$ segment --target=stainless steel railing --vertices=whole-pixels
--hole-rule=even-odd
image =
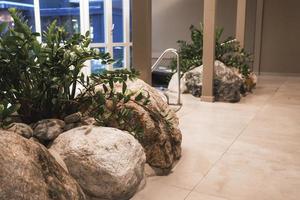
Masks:
[[[157,60],[153,65],[152,68],[152,72],[156,70],[160,63],[168,53],[171,53],[175,55],[176,57],[177,65],[178,83],[178,91],[177,100],[177,104],[174,105],[181,105],[181,86],[180,88],[181,82],[181,75],[180,62],[180,58],[177,50],[172,48],[168,48],[170,49],[167,49],[161,54]],[[168,104],[170,104],[168,95],[165,93],[166,96],[168,100]]]

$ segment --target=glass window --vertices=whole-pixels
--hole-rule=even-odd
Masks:
[[[123,15],[123,0],[112,0],[112,6],[113,12],[112,10],[113,16],[113,42],[116,43],[120,43],[124,42],[124,32]]]
[[[123,68],[125,66],[124,63],[124,47],[118,46],[117,47],[113,47],[113,52],[115,63],[113,64],[113,68],[116,69]]]
[[[40,4],[41,26],[41,30],[43,31],[47,30],[47,27],[55,20],[57,20],[57,25],[65,27],[66,31],[71,34],[78,33],[80,33],[80,15],[79,0],[40,0]]]
[[[94,43],[104,43],[105,41],[105,30],[104,11],[104,0],[89,0],[89,4],[90,22],[90,29],[92,41]]]
[[[8,22],[10,26],[13,26],[13,21],[8,11],[9,8],[15,8],[19,10],[22,14],[22,15],[26,21],[27,19],[28,24],[32,29],[33,31],[37,30],[35,28],[35,26],[34,9],[33,0],[8,0],[4,1],[0,1],[0,23],[4,22]]]
[[[106,70],[106,65],[103,65],[101,62],[101,60],[92,60],[91,63],[91,73],[93,74],[97,74],[101,73]],[[104,53],[105,51],[106,53],[106,49],[103,47],[98,49],[100,50],[99,51]]]

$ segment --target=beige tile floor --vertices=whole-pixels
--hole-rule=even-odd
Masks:
[[[300,77],[279,77],[265,76],[259,78],[257,89],[237,104],[221,103],[205,103],[189,95],[184,95],[183,99],[184,107],[179,111],[180,125],[183,135],[183,153],[182,158],[175,168],[172,174],[166,177],[156,177],[148,178],[146,188],[137,194],[132,200],[300,200]]]

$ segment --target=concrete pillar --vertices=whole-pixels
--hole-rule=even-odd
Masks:
[[[151,10],[152,5],[151,0],[132,0],[132,37],[133,47],[132,64],[133,68],[134,68],[140,72],[140,78],[149,84],[151,84],[151,70],[152,48],[152,8]]]
[[[263,24],[263,16],[264,4],[264,0],[257,0],[256,20],[256,22],[255,39],[254,56],[253,71],[259,74],[260,70],[261,51],[262,36]]]
[[[240,43],[240,45],[243,49],[244,48],[245,40],[245,32],[246,16],[247,0],[237,0],[237,9],[236,26],[236,38]]]
[[[204,34],[203,55],[203,63],[204,67],[203,72],[203,78],[202,93],[201,100],[207,102],[214,102],[213,85],[214,72],[215,50],[215,26],[216,10],[216,6],[217,0],[204,0]]]

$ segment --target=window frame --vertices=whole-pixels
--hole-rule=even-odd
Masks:
[[[111,57],[114,58],[113,49],[115,47],[124,47],[124,68],[130,69],[131,61],[130,48],[132,47],[132,43],[130,40],[130,0],[122,0],[123,9],[123,36],[124,40],[120,43],[113,43],[113,11],[112,0],[104,0],[104,17],[105,43],[91,43],[90,46],[92,48],[105,48],[106,52],[110,53]],[[80,14],[80,30],[81,34],[85,34],[86,32],[90,30],[90,25],[89,4],[89,0],[79,0]],[[40,0],[34,0],[34,8],[35,20],[36,32],[41,33],[41,29],[40,6]],[[87,67],[82,71],[87,74],[91,74],[91,62],[86,62]],[[113,70],[113,64],[106,65],[106,70]],[[39,41],[42,41],[41,37],[38,37]]]

